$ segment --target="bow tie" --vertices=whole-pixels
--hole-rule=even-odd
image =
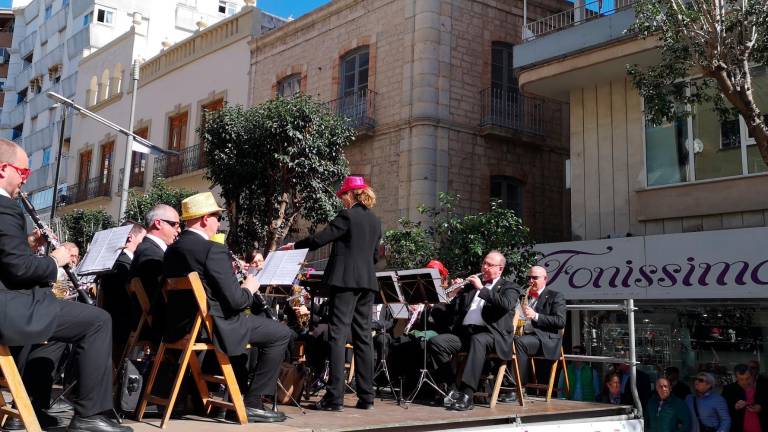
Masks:
[[[483,283],[485,285],[489,285],[493,283],[493,279],[488,279],[490,280],[484,280]]]
[[[540,294],[539,292],[534,290],[530,290],[529,295],[529,297],[536,299],[538,299],[538,298]]]

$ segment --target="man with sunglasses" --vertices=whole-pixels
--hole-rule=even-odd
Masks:
[[[54,298],[49,285],[56,279],[57,268],[72,263],[70,252],[66,247],[55,250],[48,256],[38,256],[31,251],[42,243],[39,233],[27,238],[26,219],[15,199],[29,174],[29,160],[23,149],[13,142],[0,139],[0,343],[14,347],[33,345],[29,356],[22,355],[20,367],[24,369],[24,385],[29,391],[39,421],[44,429],[59,426],[58,419],[45,413],[50,401],[51,371],[57,361],[51,353],[68,342],[72,344],[73,356],[79,375],[72,403],[75,413],[67,430],[74,432],[127,432],[133,429],[118,424],[103,414],[112,409],[111,362],[111,319],[105,311],[89,305]]]
[[[515,337],[515,345],[517,354],[522,385],[526,384],[528,380],[529,357],[542,355],[545,359],[555,361],[559,360],[562,341],[562,330],[565,326],[566,320],[566,302],[563,294],[546,286],[548,278],[546,270],[540,266],[533,266],[528,272],[528,304],[522,304],[522,317],[525,321],[522,335]]]
[[[161,293],[164,258],[164,254],[168,246],[174,243],[181,230],[179,215],[173,207],[163,204],[158,204],[145,215],[146,234],[134,253],[134,257],[131,263],[129,280],[136,277],[140,279],[151,305],[150,313],[153,318],[154,326],[151,330],[151,338],[154,342],[159,343],[163,324],[165,320],[165,302]]]

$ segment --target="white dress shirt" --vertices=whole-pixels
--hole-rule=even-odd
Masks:
[[[165,252],[167,248],[167,244],[161,239],[151,234],[146,234],[146,238],[148,238],[155,242],[161,249]]]
[[[480,290],[477,290],[469,309],[463,321],[463,325],[487,325],[483,319],[481,313],[486,301],[480,297]],[[500,278],[497,278],[489,283],[485,284],[481,290],[488,289],[490,290]]]

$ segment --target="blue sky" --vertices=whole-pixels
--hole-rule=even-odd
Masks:
[[[0,0],[0,8],[10,8],[11,6],[11,0]]]
[[[329,2],[331,0],[257,0],[256,6],[265,11],[278,16],[286,18],[289,17],[297,18],[304,14]]]

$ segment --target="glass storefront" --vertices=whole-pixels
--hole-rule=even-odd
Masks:
[[[766,353],[766,337],[768,333],[768,315],[760,312],[768,307],[768,299],[763,300],[727,301],[714,300],[636,301],[635,327],[637,360],[642,364],[641,368],[654,379],[660,375],[667,366],[677,366],[681,372],[681,380],[689,382],[698,371],[709,371],[715,373],[722,385],[733,381],[733,366],[755,360],[768,367],[768,357]],[[570,320],[570,325],[577,326],[575,333],[579,335],[578,340],[574,337],[573,344],[582,344],[589,354],[626,358],[629,351],[627,317],[623,312],[579,312],[579,318]]]

